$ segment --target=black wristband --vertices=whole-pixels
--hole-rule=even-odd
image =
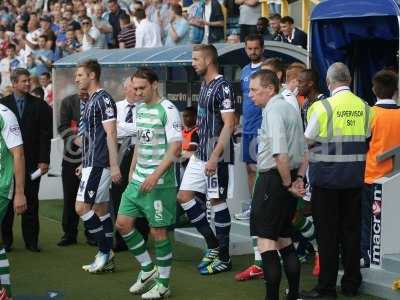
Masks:
[[[292,181],[288,186],[284,185],[283,185],[286,190],[289,190],[292,186]]]
[[[303,180],[304,178],[304,176],[298,174],[297,176],[296,174],[296,178],[299,178]]]

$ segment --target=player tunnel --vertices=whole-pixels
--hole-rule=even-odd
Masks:
[[[352,73],[353,79],[353,90],[370,104],[376,103],[371,90],[371,80],[375,73],[384,68],[392,69],[398,72],[399,30],[399,17],[400,13],[398,0],[381,0],[377,1],[365,0],[330,0],[323,1],[314,8],[311,17],[310,39],[309,47],[311,55],[310,59],[312,67],[319,71],[321,82],[321,86],[326,90],[324,79],[328,68],[332,63],[340,61],[348,65]]]

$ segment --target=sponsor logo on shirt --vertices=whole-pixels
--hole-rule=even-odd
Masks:
[[[11,125],[10,128],[10,133],[15,134],[13,135],[19,136],[21,135],[20,128],[18,124],[14,124],[16,125]]]
[[[181,132],[182,128],[181,124],[178,122],[173,122],[173,127],[176,131]]]

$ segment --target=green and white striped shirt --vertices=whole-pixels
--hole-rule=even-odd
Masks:
[[[137,144],[136,142],[135,151],[138,151],[136,167],[132,179],[142,184],[147,176],[151,175],[160,164],[167,152],[169,143],[182,140],[182,135],[181,130],[182,126],[179,112],[173,103],[166,99],[162,99],[155,104],[149,104],[143,103],[138,106],[136,112]],[[158,181],[157,187],[172,187],[176,185],[174,165],[171,166]]]

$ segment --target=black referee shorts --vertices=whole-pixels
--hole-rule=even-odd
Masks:
[[[266,172],[259,173],[255,184],[251,208],[250,227],[251,236],[256,236],[276,241],[280,238],[287,238],[292,236],[292,221],[296,211],[297,203],[297,199],[282,185],[282,181],[278,171],[275,168]],[[292,170],[292,180],[296,178],[297,170]]]

